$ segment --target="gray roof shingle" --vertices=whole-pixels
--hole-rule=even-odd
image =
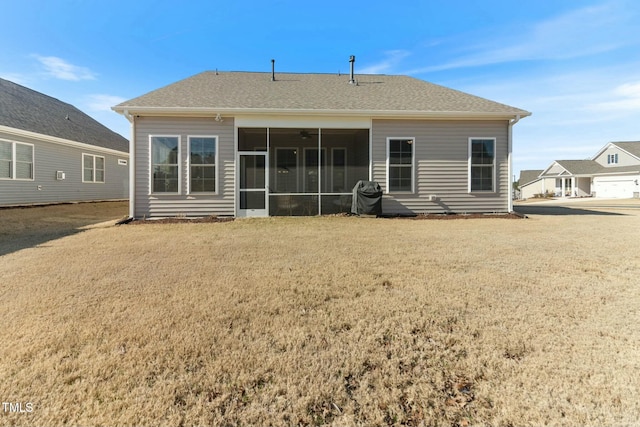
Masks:
[[[301,110],[309,112],[332,111],[354,112],[358,111],[402,114],[407,113],[437,113],[503,116],[529,116],[530,112],[407,76],[391,75],[356,75],[357,85],[349,84],[349,75],[276,73],[276,81],[271,81],[271,73],[243,72],[215,72],[207,71],[166,86],[120,104],[114,107],[115,111],[155,109],[215,110]]]
[[[613,142],[611,143],[615,145],[633,155],[636,157],[640,158],[640,142],[636,141],[625,141],[623,142]]]
[[[125,152],[129,152],[129,143],[127,139],[109,129],[75,107],[54,98],[6,80],[0,78],[0,125],[96,146]]]
[[[559,164],[572,175],[600,175],[640,171],[640,165],[611,167],[605,167],[593,160],[558,160],[555,162]],[[544,176],[556,176],[548,174]]]
[[[519,182],[519,186],[523,186],[540,179],[539,176],[543,171],[544,170],[522,170],[521,169],[518,184]]]

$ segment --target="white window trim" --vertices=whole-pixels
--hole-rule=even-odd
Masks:
[[[104,184],[106,181],[106,160],[104,156],[86,153],[82,153],[82,183],[89,183]],[[93,176],[93,180],[87,180],[85,177],[85,169],[84,164],[85,156],[92,157],[93,161],[92,164]],[[103,181],[96,181],[96,158],[103,158]]]
[[[218,160],[219,152],[219,139],[217,135],[188,135],[187,138],[187,160],[186,158],[187,166],[186,176],[187,182],[187,195],[218,195],[219,183],[218,177],[219,173],[219,164]],[[215,187],[213,192],[209,191],[203,192],[191,192],[191,182],[190,178],[191,172],[191,138],[211,138],[215,140],[215,165],[214,163],[215,171],[214,177],[215,183]]]
[[[415,167],[416,145],[416,137],[386,137],[386,157],[385,194],[415,194]],[[411,191],[391,191],[390,188],[389,176],[390,164],[390,140],[412,140],[412,152],[411,175]]]
[[[181,168],[182,162],[181,135],[152,134],[149,135],[148,146],[149,152],[148,156],[149,166],[149,195],[181,195],[182,185],[182,172],[181,174],[182,166]],[[178,177],[178,192],[153,192],[153,174],[152,151],[152,142],[153,138],[178,138],[178,153],[177,157]]]
[[[0,141],[11,144],[11,168],[10,172],[11,176],[9,178],[1,177],[0,176],[0,180],[23,181],[35,181],[35,144],[13,141],[4,139],[0,139]],[[31,146],[32,150],[32,157],[31,162],[32,168],[31,172],[32,178],[16,178],[17,161],[16,160],[16,146],[19,144],[29,146]]]
[[[496,178],[497,166],[496,168],[497,150],[497,146],[496,137],[469,137],[468,140],[468,193],[472,193],[476,194],[479,193],[488,194],[497,193]],[[472,183],[471,176],[472,162],[472,142],[475,140],[491,140],[493,143],[493,152],[492,175],[492,190],[471,190]]]

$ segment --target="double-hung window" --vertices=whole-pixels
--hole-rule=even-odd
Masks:
[[[180,136],[150,136],[151,166],[151,193],[179,193],[179,157]]]
[[[495,138],[469,138],[469,192],[495,192],[495,175],[496,171],[495,160],[496,162],[495,149],[496,142]]]
[[[22,143],[0,140],[0,179],[34,180],[34,146],[31,144]]]
[[[415,138],[387,138],[387,192],[414,192],[414,154]]]
[[[87,154],[83,154],[83,174],[82,181],[86,183],[105,183],[105,158],[101,156]]]
[[[188,138],[189,150],[189,193],[216,193],[216,178],[217,138],[213,136],[191,136]]]
[[[616,153],[614,154],[609,154],[607,157],[607,163],[610,164],[617,164],[618,162],[618,154]]]

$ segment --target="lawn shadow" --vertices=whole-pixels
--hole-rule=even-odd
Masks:
[[[566,216],[577,215],[581,215],[624,216],[625,214],[613,212],[596,210],[592,210],[580,208],[572,208],[564,206],[542,206],[520,205],[518,206],[514,206],[514,211],[521,214],[530,215]]]
[[[83,228],[121,217],[121,212],[125,212],[126,205],[119,202],[94,202],[92,203],[62,204],[43,206],[20,207],[0,209],[0,256],[25,249],[47,247],[45,243],[82,232]]]
[[[4,236],[6,235],[0,236],[0,256],[19,251],[23,249],[34,247],[44,247],[47,242],[78,233],[82,231],[79,227],[63,229],[58,228],[54,231],[48,231],[45,229],[30,230],[29,232],[21,233],[20,235]],[[90,222],[84,225],[91,225],[91,222]]]

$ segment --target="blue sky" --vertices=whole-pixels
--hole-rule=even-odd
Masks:
[[[74,105],[128,138],[128,121],[110,110],[111,106],[205,70],[270,72],[270,58],[275,58],[278,72],[349,72],[348,55],[356,55],[356,73],[405,74],[531,111],[534,115],[524,119],[514,127],[514,173],[524,169],[543,169],[556,159],[588,159],[609,141],[640,140],[640,2],[633,0],[543,0],[520,2],[498,0],[342,1],[303,2],[286,0],[254,1],[154,1],[25,0],[3,3],[0,30],[0,76]]]

